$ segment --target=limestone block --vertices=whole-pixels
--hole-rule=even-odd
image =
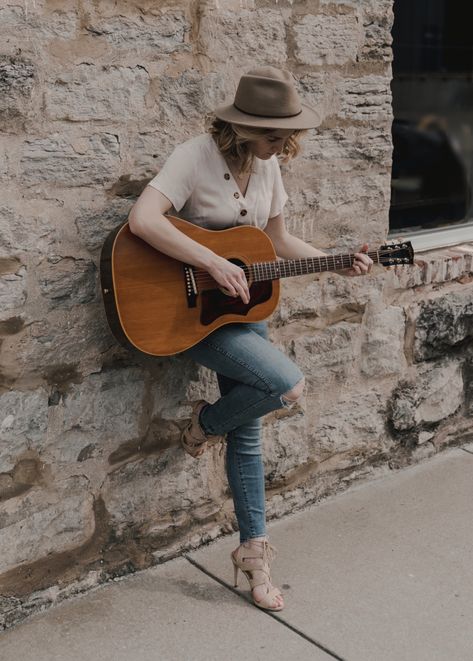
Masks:
[[[39,13],[28,16],[28,21],[30,28],[34,30],[36,38],[49,42],[54,38],[71,41],[81,27],[81,18],[80,14],[77,10],[64,8],[55,11]]]
[[[315,320],[323,314],[322,309],[323,305],[322,292],[322,284],[312,275],[309,275],[300,277],[284,279],[281,284],[281,296],[279,305],[271,320],[276,326],[291,324],[300,320]]]
[[[418,440],[418,444],[421,445],[427,442],[433,438],[435,434],[434,432],[427,432],[423,431],[419,433]]]
[[[0,128],[2,132],[16,134],[24,130],[24,119],[31,110],[31,100],[36,70],[32,62],[19,57],[16,53],[9,57],[0,55]]]
[[[308,392],[322,388],[327,388],[336,383],[346,380],[354,368],[356,360],[356,343],[359,332],[359,325],[346,322],[341,322],[336,325],[308,335],[302,335],[290,341],[289,347],[295,361],[305,374],[308,388]]]
[[[161,165],[165,162],[164,155],[168,156],[175,146],[203,131],[203,118],[207,115],[212,114],[214,108],[225,103],[228,99],[234,96],[237,81],[223,71],[203,73],[194,68],[189,68],[181,73],[170,75],[161,75],[157,81],[160,125],[169,128],[160,129],[156,135],[155,150],[158,159],[156,164]],[[133,156],[136,157],[141,146],[138,142],[136,149],[133,144]]]
[[[282,65],[286,60],[286,33],[283,15],[280,11],[272,9],[266,9],[230,11],[225,9],[215,10],[207,6],[201,17],[199,28],[199,40],[202,44],[203,51],[213,64],[221,63],[226,65],[235,64],[240,72],[242,68],[267,64],[275,66]]]
[[[392,118],[392,113],[390,83],[390,77],[371,74],[357,78],[348,78],[341,81],[340,89],[339,93],[341,98],[341,106],[338,114],[342,118],[357,122],[362,121],[371,122],[383,122],[390,123]]]
[[[25,252],[47,252],[50,244],[53,242],[53,237],[54,229],[51,223],[51,212],[45,211],[38,206],[35,216],[27,213],[22,213],[11,207],[7,206],[0,207],[0,257],[5,257]]]
[[[387,272],[387,284],[394,289],[409,289],[424,284],[424,269],[421,263],[416,259],[414,264],[405,267],[401,265],[400,266],[396,266]]]
[[[437,366],[433,367],[429,364],[424,365],[420,370],[420,379],[417,381],[420,397],[414,418],[415,423],[419,424],[439,421],[452,414],[456,411],[463,401],[463,382],[461,365],[455,361],[450,362],[446,361]]]
[[[392,144],[391,137],[388,131],[382,128],[373,128],[362,125],[332,128],[330,129],[322,129],[317,132],[308,133],[304,140],[304,149],[301,155],[302,159],[322,163],[324,167],[348,169],[352,172],[354,168],[359,169],[370,164],[382,165],[387,167],[391,167],[392,157]]]
[[[384,24],[368,23],[364,25],[364,38],[360,56],[360,61],[369,60],[379,62],[391,62],[393,57],[392,50],[392,36],[390,30],[390,25],[391,21],[386,20]]]
[[[325,274],[318,278],[307,276],[284,280],[280,303],[272,319],[272,323],[277,327],[284,325],[281,331],[284,337],[293,333],[294,324],[305,324],[308,320],[313,328],[323,328],[327,325],[343,320],[360,322],[366,305],[370,301],[376,301],[380,299],[383,286],[383,278],[373,276],[358,278],[346,277],[338,274],[334,275]]]
[[[444,296],[423,302],[420,307],[415,326],[414,357],[416,361],[420,361],[443,355],[450,347],[454,347],[464,340],[473,336],[473,287],[467,285],[464,290],[450,292]]]
[[[297,62],[308,65],[341,65],[351,62],[355,62],[362,38],[362,33],[355,13],[334,16],[321,14],[315,15],[306,13],[301,19],[294,23],[294,29],[296,45],[295,55]]]
[[[32,379],[45,378],[52,383],[56,383],[57,374],[74,372],[79,364],[87,371],[97,370],[101,366],[103,353],[116,343],[108,329],[102,305],[89,305],[69,309],[66,315],[60,309],[51,311],[48,316],[28,325],[21,335],[14,335],[3,340],[3,372],[13,378]]]
[[[243,9],[255,9],[255,0],[206,0],[208,8],[214,8],[218,10],[228,10],[239,11]]]
[[[89,539],[94,531],[93,496],[87,492],[88,480],[82,476],[75,476],[58,482],[55,487],[46,489],[34,487],[24,494],[8,500],[0,504],[0,574],[20,565],[44,558],[48,555],[75,548]]]
[[[73,187],[104,183],[116,179],[119,168],[119,160],[120,148],[118,136],[107,133],[101,133],[75,139],[68,139],[59,134],[44,138],[29,139],[25,140],[21,161],[23,179],[28,185],[44,182],[60,184]]]
[[[102,200],[102,206],[95,208],[90,206],[85,206],[80,210],[80,214],[76,217],[75,222],[81,244],[91,251],[95,251],[101,248],[109,233],[118,226],[125,222],[132,205],[131,201],[124,199]]]
[[[147,366],[149,370],[151,382],[150,389],[150,396],[153,402],[152,409],[152,417],[164,420],[175,421],[190,418],[192,403],[202,398],[212,402],[220,396],[218,392],[215,373],[211,370],[197,364],[190,357],[177,355],[161,358],[153,358]]]
[[[310,446],[307,440],[306,421],[302,407],[298,406],[288,410],[290,414],[283,415],[278,413],[265,419],[262,436],[264,462],[266,479],[269,484],[282,479],[289,474],[297,473],[297,469],[304,466],[310,457]]]
[[[199,119],[207,108],[205,107],[202,92],[202,76],[195,70],[191,69],[184,72],[176,77],[163,75],[160,79],[159,84],[160,88],[159,93],[159,116],[161,121],[166,125],[173,125],[180,120]]]
[[[308,427],[308,434],[311,442],[312,454],[322,462],[340,453],[347,453],[355,463],[360,455],[365,459],[380,452],[384,447],[386,442],[384,401],[378,393],[372,392],[347,395],[339,400],[331,407],[323,411],[315,422],[313,426]]]
[[[131,137],[132,146],[131,151],[133,161],[132,170],[135,175],[141,178],[151,178],[156,175],[172,151],[175,143],[181,142],[177,138],[161,131],[151,131],[147,132],[141,132]]]
[[[9,96],[17,94],[27,97],[31,92],[33,85],[35,73],[35,67],[33,63],[23,58],[4,57],[0,55],[0,111],[9,106]]]
[[[76,437],[87,435],[88,439],[97,442],[109,439],[118,442],[138,437],[142,429],[142,409],[145,390],[145,375],[140,368],[125,368],[123,369],[108,370],[98,374],[92,374],[81,383],[72,386],[59,405],[63,411],[62,433],[66,433],[72,443]]]
[[[190,50],[188,37],[191,27],[187,20],[183,11],[176,9],[152,15],[144,15],[139,13],[131,17],[120,15],[103,18],[96,18],[90,19],[86,26],[87,31],[97,38],[105,38],[114,48],[127,50],[140,53],[146,52],[147,59],[155,59],[176,52],[185,52]]]
[[[74,37],[76,30],[80,27],[78,11],[72,9],[64,8],[51,11],[44,11],[42,4],[36,1],[36,3],[20,5],[19,3],[0,8],[0,28],[15,34],[16,39],[22,39],[22,52],[27,51],[31,48],[38,45],[38,41],[48,41],[55,37],[70,39]]]
[[[317,108],[323,118],[333,114],[340,104],[339,96],[337,91],[339,80],[338,74],[336,74],[332,68],[329,72],[322,69],[301,73],[297,77],[297,81],[296,86],[301,97],[307,103]],[[310,141],[314,136],[314,132],[310,131],[304,137],[304,143]]]
[[[392,8],[392,4],[391,0],[362,0],[360,3],[360,0],[320,0],[320,4],[322,7],[326,6],[331,7],[336,6],[357,8],[365,14],[374,17],[382,17],[388,14]]]
[[[4,319],[11,316],[11,310],[20,307],[25,303],[27,295],[26,274],[26,267],[18,265],[13,273],[8,273],[4,275],[0,276],[0,319]]]
[[[389,195],[389,176],[384,174],[376,181],[369,182],[365,192],[360,191],[358,199],[340,204],[336,212],[338,220],[334,222],[334,213],[321,208],[321,199],[318,188],[321,186],[315,177],[312,187],[294,189],[292,184],[286,187],[290,198],[284,210],[288,231],[310,243],[315,247],[331,254],[354,252],[367,242],[370,250],[378,248],[385,240],[389,222],[387,209],[377,204],[374,194],[375,190],[386,199]],[[342,188],[336,184],[340,177],[333,174],[335,193],[342,195]],[[345,205],[354,209],[353,214],[345,213],[344,209]],[[333,205],[326,197],[322,204]],[[327,182],[327,192],[330,187]],[[378,205],[378,212],[374,210]],[[367,207],[366,212],[362,207]]]
[[[45,103],[47,115],[51,118],[74,121],[105,120],[124,121],[137,117],[142,117],[145,112],[145,97],[149,88],[149,75],[144,67],[100,66],[82,63],[69,71],[63,72],[52,82],[47,85],[45,91]]]
[[[42,295],[49,300],[51,307],[70,308],[75,305],[92,301],[96,294],[97,275],[95,265],[91,260],[55,257],[50,257],[41,264],[37,271],[39,285]]]
[[[157,174],[175,147],[198,133],[201,127],[195,129],[193,124],[186,123],[184,115],[188,112],[193,114],[201,120],[201,114],[221,102],[221,98],[216,104],[207,102],[208,92],[217,95],[216,90],[212,90],[212,85],[208,81],[209,76],[202,78],[194,73],[188,72],[178,79],[186,83],[190,79],[190,91],[180,88],[172,77],[162,81],[166,85],[170,85],[169,92],[173,94],[173,99],[166,99],[166,94],[162,93],[162,104],[168,107],[170,103],[176,114],[162,108],[163,115],[172,116],[172,128],[165,128],[164,123],[158,130],[138,132],[129,136],[130,150],[130,170],[131,176],[143,182],[143,187],[153,177]],[[201,91],[192,91],[194,78]],[[194,102],[200,110],[199,114],[195,112]],[[174,99],[174,90],[177,95]]]
[[[23,392],[15,390],[6,391],[0,395],[0,473],[11,470],[15,462],[16,457],[30,447],[39,447],[47,430],[48,408],[48,394],[45,389],[40,388],[36,390]]]
[[[420,425],[438,422],[452,414],[456,411],[463,401],[463,383],[461,363],[455,360],[446,358],[434,363],[426,363],[418,367],[414,380],[401,383],[394,392],[391,401],[391,418],[394,428],[401,431],[413,429]]]
[[[379,301],[367,303],[363,323],[363,331],[361,349],[361,371],[367,377],[377,377],[402,372],[406,365],[403,349],[404,345],[405,317],[403,309],[398,307],[387,307]]]
[[[349,277],[340,275],[327,275],[321,282],[324,305],[328,308],[341,304],[355,303],[355,304],[363,307],[370,301],[380,300],[382,294],[384,282],[384,272],[378,276],[373,271],[370,275],[353,277]]]
[[[16,29],[25,22],[25,9],[20,5],[10,5],[6,6],[0,7],[0,26],[3,28],[10,29],[14,28]]]
[[[187,512],[192,513],[193,517],[203,520],[216,515],[222,506],[224,486],[223,470],[218,475],[213,464],[213,452],[206,452],[198,463],[183,452],[181,448],[169,448],[157,456],[149,457],[141,461],[127,463],[108,475],[104,483],[101,494],[115,530],[118,535],[128,528],[131,522],[144,533],[159,525],[160,521],[167,522],[164,527],[172,534],[174,528],[172,520]],[[161,528],[160,537],[164,536]]]
[[[323,237],[323,246],[327,240],[329,245],[336,245],[352,252],[358,249],[363,242],[369,241],[370,248],[377,247],[386,234],[382,221],[384,217],[386,227],[388,222],[386,210],[390,199],[390,178],[387,172],[371,172],[352,172],[349,177],[341,178],[338,173],[328,174],[314,183],[313,188],[317,197],[318,211],[318,219],[317,226],[319,234]],[[333,221],[336,213],[337,222]]]

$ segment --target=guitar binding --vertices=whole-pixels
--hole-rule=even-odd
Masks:
[[[196,298],[197,300],[198,291],[194,275],[194,271],[191,265],[184,264],[185,285],[188,308],[195,308],[197,304]]]

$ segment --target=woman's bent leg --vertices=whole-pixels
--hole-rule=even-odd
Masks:
[[[215,403],[203,409],[200,419],[204,432],[213,435],[222,435],[273,410],[292,405],[282,396],[303,380],[303,374],[297,366],[262,335],[263,325],[250,324],[231,324],[218,329],[196,345],[184,352],[198,362],[239,383]]]
[[[222,397],[215,403],[203,409],[200,420],[204,433],[218,435],[227,434],[227,457],[226,468],[240,530],[240,538],[242,542],[265,535],[265,509],[264,472],[261,449],[261,417],[269,411],[292,405],[282,397],[303,379],[303,374],[295,364],[267,340],[267,326],[265,322],[260,323],[234,324],[220,328],[185,353],[201,364],[217,372],[220,390]]]

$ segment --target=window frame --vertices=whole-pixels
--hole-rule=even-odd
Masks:
[[[435,228],[411,229],[408,225],[404,228],[389,228],[387,238],[392,239],[401,237],[411,242],[415,252],[423,252],[440,248],[446,248],[465,243],[473,243],[473,205],[461,223],[457,221],[451,221],[445,220],[445,225]],[[473,84],[473,62],[471,68],[456,74],[452,71],[446,72],[440,72],[427,70],[419,71],[415,74],[421,78],[457,79],[466,80]],[[392,74],[392,80],[401,79],[412,80],[414,72],[400,70],[396,73],[393,61]],[[393,113],[392,117],[394,120],[394,98],[392,104]],[[396,11],[396,1],[394,0],[394,14]],[[469,180],[473,187],[473,177]],[[443,0],[445,4],[449,0]]]
[[[473,219],[472,219],[458,227],[444,227],[433,230],[429,229],[414,231],[409,231],[407,227],[405,232],[402,229],[390,230],[388,234],[388,239],[394,239],[400,237],[411,242],[415,253],[417,253],[439,248],[450,247],[455,245],[473,242]]]

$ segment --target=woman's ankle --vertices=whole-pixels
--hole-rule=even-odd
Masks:
[[[257,545],[262,542],[268,541],[268,539],[267,535],[263,535],[265,536],[254,537],[256,538],[251,538],[242,543],[243,545],[243,543],[247,545],[254,543]]]

